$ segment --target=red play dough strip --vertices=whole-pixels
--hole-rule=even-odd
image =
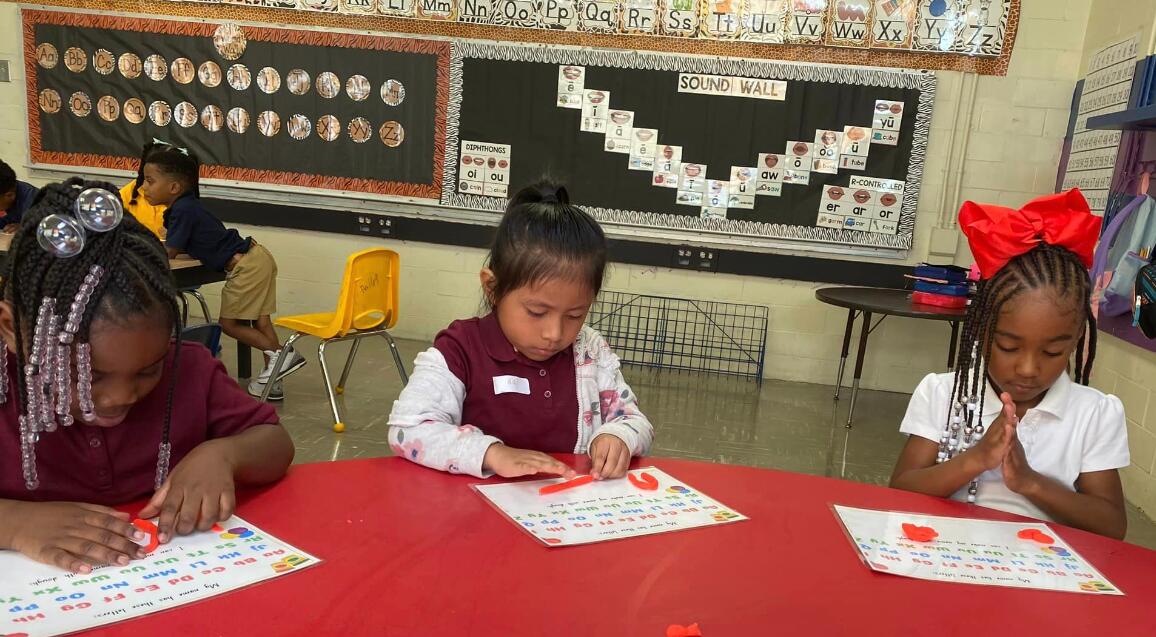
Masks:
[[[134,519],[131,524],[149,535],[149,543],[143,547],[145,550],[146,554],[150,554],[156,550],[159,545],[159,531],[156,525],[147,520],[139,519]]]
[[[565,482],[544,486],[539,489],[539,494],[544,495],[556,493],[561,491],[591,483],[594,479],[592,475],[584,475]]]
[[[637,476],[632,473],[628,473],[627,476],[630,482],[636,487],[642,490],[657,490],[659,486],[658,480],[648,473],[643,473]]]

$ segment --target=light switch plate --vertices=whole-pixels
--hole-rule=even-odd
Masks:
[[[10,82],[11,80],[9,62],[8,60],[0,60],[0,82]]]

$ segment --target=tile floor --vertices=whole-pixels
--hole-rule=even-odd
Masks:
[[[832,401],[832,386],[766,380],[761,387],[748,380],[627,367],[624,374],[643,401],[643,408],[658,430],[653,455],[770,468],[860,481],[875,484],[886,484],[904,438],[896,431],[908,401],[907,395],[870,391],[860,392],[854,429],[846,430],[847,390],[839,403]],[[386,436],[388,412],[402,385],[383,339],[364,340],[343,397],[345,434],[332,433],[332,419],[316,359],[316,342],[305,338],[298,347],[311,363],[284,381],[286,398],[279,411],[297,446],[296,462],[303,463],[391,455]],[[1142,512],[1129,505],[1129,542],[1156,549],[1156,524]],[[346,342],[329,347],[330,369],[336,382],[350,347]],[[429,344],[413,341],[398,341],[407,369],[411,369],[414,356]],[[235,353],[227,338],[222,358],[234,373]]]

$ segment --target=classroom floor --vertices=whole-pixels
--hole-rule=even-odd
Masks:
[[[904,439],[897,430],[909,397],[903,394],[869,391],[860,392],[854,429],[845,429],[848,389],[838,403],[832,402],[832,386],[766,380],[761,386],[747,380],[628,367],[623,370],[657,431],[653,455],[776,469],[846,479],[885,485]],[[342,400],[347,431],[339,436],[331,431],[332,419],[316,358],[316,342],[305,339],[298,347],[310,364],[283,382],[286,398],[280,409],[282,421],[296,442],[298,463],[327,461],[392,455],[386,437],[387,421],[392,402],[402,385],[383,339],[364,340]],[[1130,506],[1128,541],[1156,550],[1156,524],[1142,512]],[[336,383],[349,348],[345,342],[329,347],[330,369]],[[429,345],[415,341],[398,341],[407,369],[411,369],[414,356]],[[222,358],[234,374],[235,352],[227,338]]]

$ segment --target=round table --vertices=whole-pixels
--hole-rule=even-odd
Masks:
[[[855,364],[851,398],[846,426],[851,429],[869,334],[888,316],[893,316],[951,322],[951,332],[948,359],[948,369],[954,368],[959,326],[966,316],[966,310],[912,303],[911,291],[898,289],[838,287],[834,288],[822,288],[816,291],[816,298],[823,303],[849,309],[837,378],[834,399],[838,401],[840,393],[854,325],[857,315],[863,315],[863,321]],[[873,314],[882,315],[878,322],[871,324]]]
[[[320,565],[226,595],[103,629],[100,635],[129,636],[164,634],[238,636],[314,635],[428,637],[662,637],[668,625],[698,622],[707,637],[778,635],[1066,635],[1093,630],[1102,635],[1156,635],[1156,552],[1064,527],[1055,527],[1063,538],[1128,595],[1109,597],[923,581],[871,572],[861,562],[829,506],[833,504],[1014,521],[1017,517],[955,502],[846,481],[744,467],[648,458],[635,465],[654,465],[751,518],[736,524],[573,547],[547,548],[516,527],[469,487],[478,479],[436,472],[397,457],[294,466],[282,482],[258,493],[242,494],[238,514],[267,532],[325,560]],[[584,458],[558,456],[583,471]]]

